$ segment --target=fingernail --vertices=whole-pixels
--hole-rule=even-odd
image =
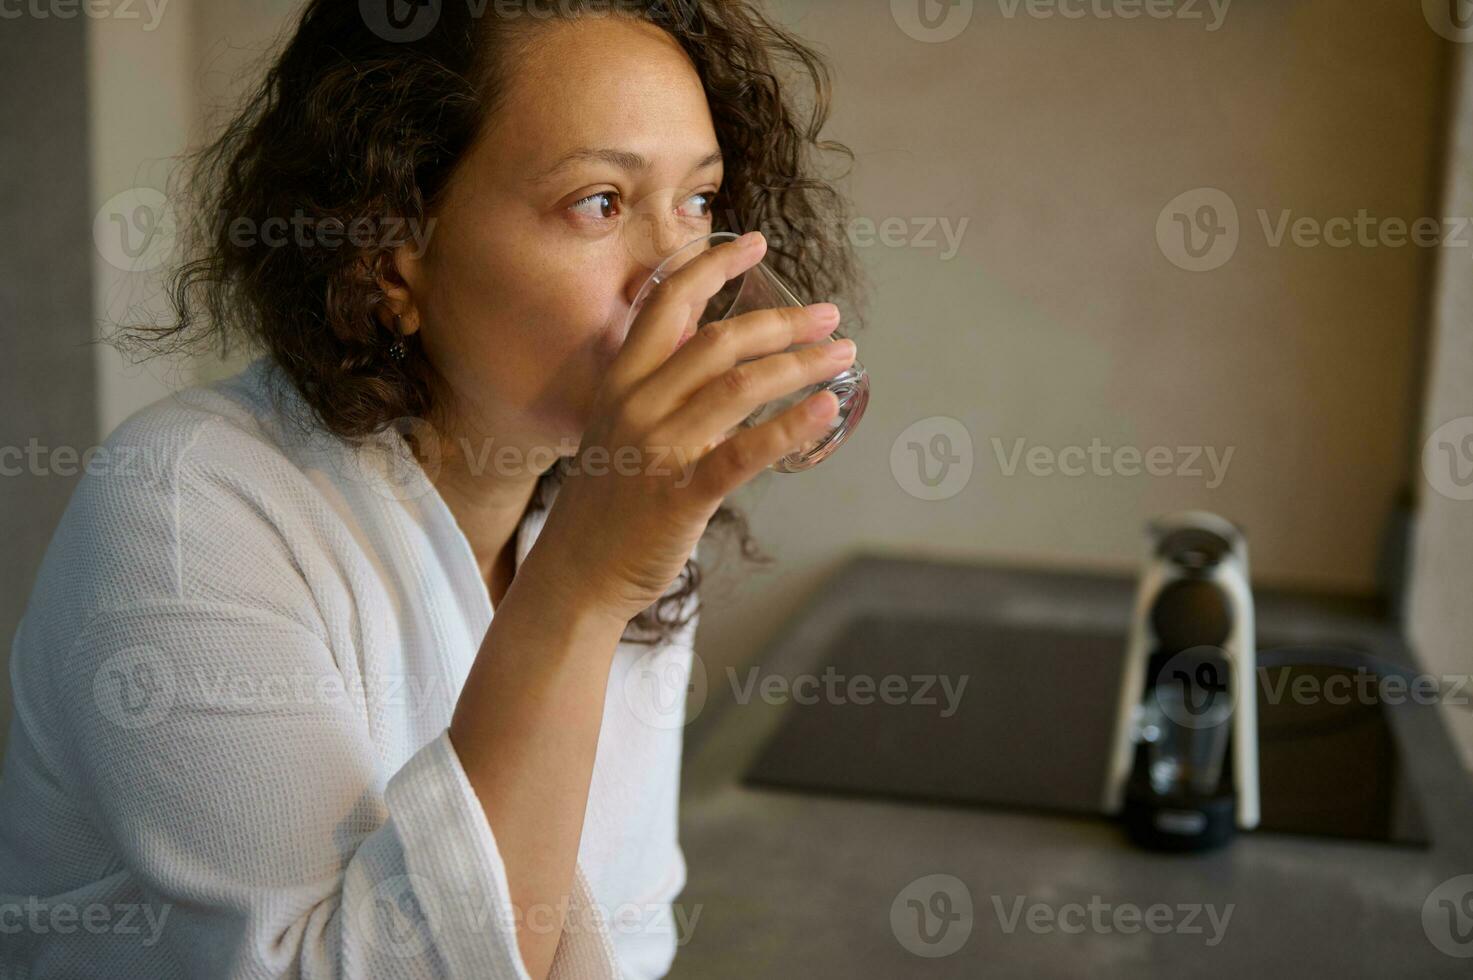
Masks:
[[[818,322],[837,322],[841,313],[834,303],[814,303],[807,308],[810,313]]]
[[[757,231],[751,231],[740,236],[737,243],[745,248],[753,247],[761,241],[762,237],[761,233]]]
[[[828,355],[835,360],[846,360],[855,354],[856,346],[853,340],[847,339],[843,339],[832,342],[828,347],[827,350]]]

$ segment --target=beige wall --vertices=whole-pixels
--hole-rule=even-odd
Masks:
[[[92,144],[92,208],[130,221],[141,206],[151,215],[161,215],[150,194],[165,195],[173,157],[186,147],[196,87],[191,83],[192,3],[171,0],[154,18],[140,5],[138,18],[105,17],[88,20],[90,124]],[[166,309],[160,291],[165,267],[144,256],[129,262],[127,254],[107,253],[100,247],[93,256],[93,301],[98,337],[111,332],[110,323],[165,321]],[[94,347],[98,381],[99,432],[104,436],[134,411],[193,378],[190,366],[166,359],[135,364],[104,343]],[[162,226],[153,234],[160,256],[167,254],[168,232]],[[141,245],[147,231],[132,225],[126,233]]]
[[[256,78],[253,68],[268,51],[270,43],[297,7],[295,0],[168,0],[152,5],[156,18],[141,4],[138,19],[100,18],[89,20],[89,78],[94,210],[114,201],[122,211],[145,200],[137,195],[150,191],[169,192],[178,156],[199,140],[242,87]],[[163,358],[135,362],[104,343],[97,345],[99,430],[105,435],[132,412],[182,386],[222,375],[239,366]],[[116,323],[165,322],[171,317],[162,291],[169,266],[144,261],[124,268],[99,251],[94,260],[94,297],[98,337],[111,332]]]
[[[860,348],[875,380],[875,401],[855,453],[787,493],[839,496],[871,519],[854,522],[847,506],[816,528],[815,547],[866,542],[967,556],[979,553],[1048,562],[1131,563],[1145,517],[1174,507],[1203,504],[1240,520],[1250,533],[1256,570],[1266,579],[1345,589],[1369,585],[1375,543],[1406,449],[1414,344],[1425,251],[1269,247],[1254,213],[1422,215],[1428,213],[1435,138],[1436,39],[1416,12],[1391,1],[1361,4],[1353,18],[1331,2],[1237,3],[1216,33],[1182,22],[1009,19],[981,2],[964,34],[945,44],[919,44],[900,33],[888,16],[814,2],[799,26],[825,41],[841,68],[834,132],[861,153],[855,196],[863,215],[970,219],[960,255],[943,263],[936,250],[868,248],[877,302]],[[991,438],[1059,448],[1097,437],[1109,445],[1236,447],[1224,483],[1215,490],[1189,478],[1003,476]],[[947,502],[916,502],[889,479],[889,445],[905,426],[930,414],[953,415],[972,431],[977,465],[968,488]],[[1236,202],[1243,234],[1235,256],[1215,272],[1189,273],[1167,262],[1154,237],[1158,213],[1178,193],[1202,186],[1221,188]]]
[[[1411,610],[1412,637],[1432,673],[1466,676],[1473,672],[1473,524],[1473,486],[1458,486],[1444,444],[1457,447],[1459,474],[1465,482],[1473,465],[1473,452],[1463,440],[1473,434],[1473,247],[1447,248],[1440,253],[1433,319],[1432,356],[1423,426],[1425,462],[1420,486],[1421,514],[1416,540]],[[1458,48],[1459,72],[1443,213],[1473,217],[1473,48],[1465,44]],[[1473,712],[1466,703],[1450,706],[1446,714],[1469,767],[1473,769]],[[1460,695],[1465,702],[1473,696],[1465,689]]]

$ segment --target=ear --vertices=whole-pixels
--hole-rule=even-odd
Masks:
[[[388,330],[393,330],[395,317],[399,317],[399,328],[405,336],[411,335],[421,328],[421,312],[416,301],[425,280],[423,250],[416,249],[413,242],[402,244],[386,255],[377,256],[375,262],[375,278],[385,298],[375,310],[379,322]]]

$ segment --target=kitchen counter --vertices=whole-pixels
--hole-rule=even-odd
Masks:
[[[754,788],[740,779],[790,707],[755,698],[738,705],[724,679],[712,677],[706,704],[688,732],[681,826],[690,879],[677,904],[685,926],[672,977],[1025,977],[1266,976],[1467,977],[1473,974],[1473,877],[1473,846],[1473,790],[1439,715],[1431,705],[1399,707],[1393,722],[1433,845],[1425,848],[1255,832],[1209,854],[1171,856],[1130,847],[1115,822],[1098,817]],[[866,556],[844,566],[782,631],[762,659],[762,672],[790,677],[810,669],[836,632],[858,614],[1007,616],[1011,621],[1126,627],[1135,583],[1128,578],[1010,569]],[[1382,658],[1415,667],[1407,650],[1370,601],[1258,593],[1258,625],[1288,639],[1351,635]]]

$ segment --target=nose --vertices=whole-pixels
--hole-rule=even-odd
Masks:
[[[647,200],[628,215],[622,229],[626,249],[634,260],[644,266],[647,272],[657,267],[664,258],[681,246],[692,233],[683,227],[680,219],[655,202]]]
[[[632,308],[642,287],[646,284],[654,269],[659,264],[659,259],[655,258],[653,262],[632,254],[624,270],[625,281],[623,287],[623,294],[626,301]]]
[[[658,208],[639,209],[629,216],[623,228],[623,241],[629,260],[624,290],[626,300],[632,304],[641,288],[656,268],[669,256],[697,236],[698,232],[674,216],[662,214]]]

